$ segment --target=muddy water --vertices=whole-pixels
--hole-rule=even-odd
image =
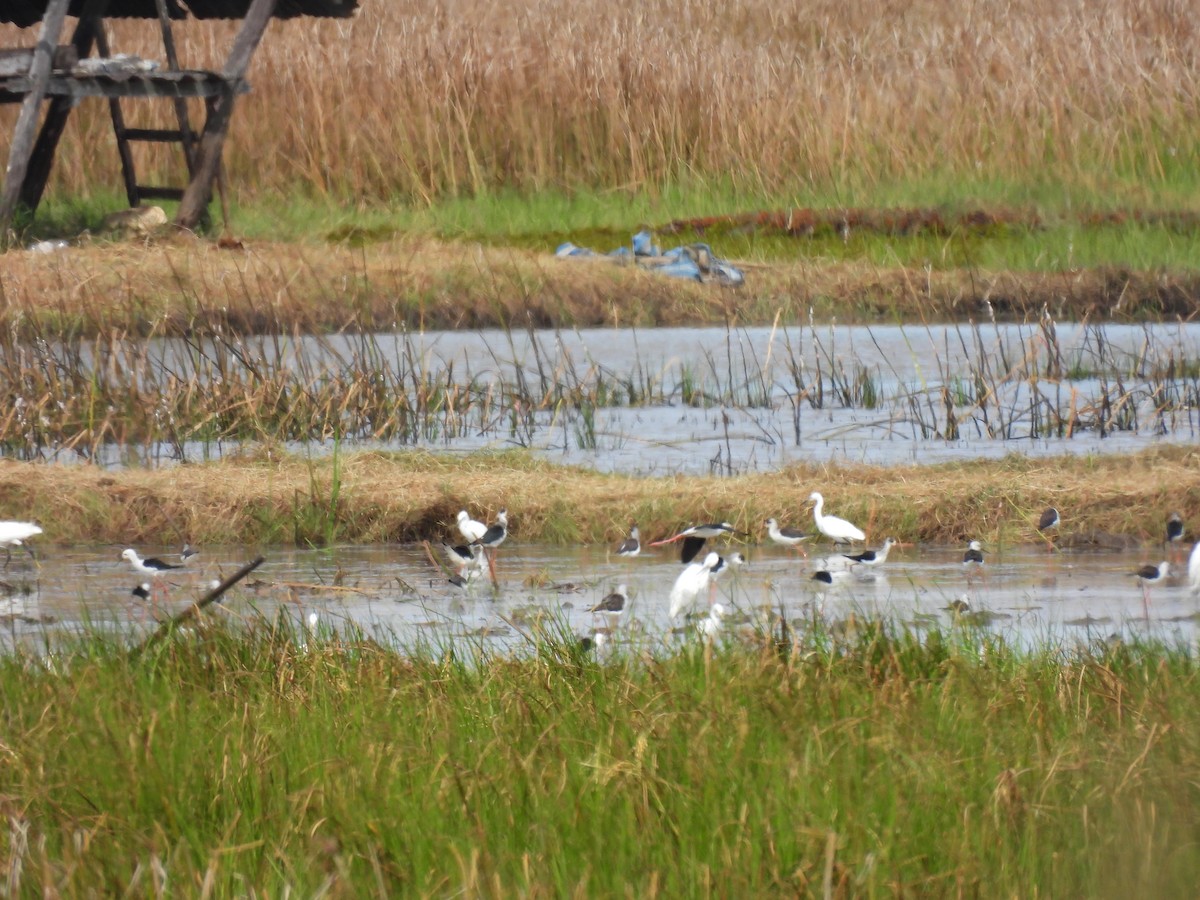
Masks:
[[[669,548],[649,551],[633,561],[607,556],[603,548],[560,548],[511,543],[501,549],[498,560],[499,589],[480,583],[467,592],[448,583],[419,546],[340,547],[318,551],[270,550],[267,563],[231,594],[216,614],[239,618],[282,610],[302,623],[316,613],[319,631],[344,631],[349,624],[404,646],[469,642],[508,650],[525,646],[524,632],[540,619],[554,616],[580,636],[613,625],[616,641],[663,647],[694,636],[694,625],[668,618],[668,593],[682,566]],[[801,628],[816,615],[837,627],[852,617],[876,614],[917,627],[954,622],[951,602],[965,597],[971,606],[967,620],[1025,645],[1073,646],[1119,635],[1151,635],[1173,641],[1197,641],[1200,604],[1180,578],[1151,587],[1148,622],[1134,569],[1163,555],[1157,546],[1123,552],[1049,552],[1034,546],[990,548],[982,576],[969,578],[963,570],[961,547],[894,548],[888,562],[874,571],[848,575],[829,589],[816,590],[810,576],[814,562],[772,546],[739,545],[749,564],[719,581],[715,597],[733,611],[724,631],[734,633],[758,627],[780,609]],[[39,644],[44,637],[91,626],[138,633],[152,626],[154,610],[129,594],[138,580],[112,550],[49,548],[39,570],[16,558],[5,575],[5,598],[0,599],[0,632],[6,641]],[[188,598],[201,596],[209,579],[232,572],[251,555],[237,548],[206,548],[198,564],[167,580],[166,595],[157,610],[159,615],[184,607]],[[586,611],[621,582],[628,585],[632,608],[616,622]],[[707,612],[706,600],[701,598],[695,612]]]

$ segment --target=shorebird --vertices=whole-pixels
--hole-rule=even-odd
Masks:
[[[611,624],[621,617],[625,611],[629,601],[626,584],[622,583],[612,592],[607,595],[587,611],[594,614],[603,613],[609,615]]]
[[[1185,527],[1183,519],[1179,512],[1173,512],[1169,518],[1166,525],[1166,542],[1169,544],[1177,544],[1182,541],[1185,534]]]
[[[6,549],[6,561],[4,566],[6,570],[11,560],[11,547],[16,546],[24,547],[31,557],[36,560],[33,549],[23,543],[28,539],[43,533],[43,529],[34,523],[18,521],[0,521],[0,545]]]
[[[865,541],[865,535],[861,530],[849,522],[836,516],[829,516],[823,515],[824,498],[820,492],[813,492],[809,499],[814,503],[813,514],[817,530],[837,543],[849,543],[855,541]]]
[[[692,562],[703,547],[706,540],[723,534],[736,536],[741,535],[729,522],[720,522],[691,526],[670,538],[651,543],[650,546],[659,546],[677,541],[683,540],[681,552],[681,562],[686,565]]]
[[[142,559],[135,550],[131,548],[122,551],[121,558],[129,562],[134,570],[140,574],[160,577],[169,571],[182,568],[181,565],[168,563],[156,557]]]
[[[981,543],[977,540],[973,540],[969,542],[967,550],[963,554],[962,562],[968,583],[970,583],[974,574],[978,572],[982,574],[984,563],[984,556]]]
[[[1142,587],[1144,611],[1145,619],[1149,621],[1149,599],[1148,586],[1165,580],[1170,574],[1169,562],[1164,560],[1157,565],[1146,564],[1133,573],[1139,580]]]
[[[1188,566],[1188,576],[1191,592],[1194,594],[1200,593],[1200,542],[1197,542],[1190,555]]]
[[[1047,533],[1057,529],[1062,521],[1058,510],[1054,507],[1049,507],[1044,510],[1039,519],[1037,527],[1040,536],[1047,541],[1048,549],[1052,551],[1056,548],[1052,540]]]
[[[765,521],[768,531],[768,535],[772,541],[783,546],[793,548],[807,556],[801,544],[810,538],[810,534],[791,527],[780,527],[775,518],[770,518]]]
[[[632,558],[639,555],[641,548],[640,534],[638,526],[635,523],[631,525],[629,536],[616,548],[617,555],[624,557]]]
[[[488,527],[482,535],[471,543],[472,547],[481,547],[485,550],[492,580],[496,584],[495,550],[507,540],[508,532],[507,509],[501,509],[497,514],[496,521]]]
[[[721,560],[720,555],[710,551],[702,562],[693,562],[687,565],[677,578],[670,593],[669,617],[674,618],[693,604],[697,596],[708,587],[712,570],[718,566]]]
[[[857,564],[870,567],[880,565],[885,562],[892,546],[898,543],[894,538],[888,537],[879,550],[867,550],[858,554],[842,554],[845,558]]]

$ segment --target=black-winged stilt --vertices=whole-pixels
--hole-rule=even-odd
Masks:
[[[898,543],[894,538],[888,537],[879,550],[867,550],[858,554],[842,554],[846,558],[854,563],[869,567],[883,564],[887,559],[891,547]]]
[[[1139,580],[1142,587],[1144,611],[1145,619],[1149,621],[1149,599],[1148,586],[1162,582],[1169,577],[1170,571],[1169,562],[1164,560],[1157,565],[1148,564],[1141,567],[1133,573]]]
[[[199,556],[200,551],[190,546],[190,544],[185,542],[180,553],[181,563],[188,564],[194,560]]]
[[[836,516],[828,516],[823,514],[824,501],[823,494],[814,491],[810,496],[809,500],[814,503],[813,514],[817,530],[837,543],[847,543],[866,540],[864,532],[849,522]]]
[[[182,568],[181,565],[168,563],[156,557],[142,559],[134,549],[130,548],[122,551],[121,558],[129,562],[134,570],[140,574],[149,575],[153,577],[161,576],[169,571]]]
[[[134,587],[131,592],[131,595],[143,601],[149,600],[152,594],[150,582],[143,582]]]
[[[507,509],[501,509],[497,514],[496,521],[488,527],[482,536],[471,542],[472,546],[481,546],[485,550],[493,584],[497,584],[497,578],[495,558],[495,551],[507,539],[508,531]]]
[[[43,533],[43,529],[34,523],[19,521],[0,521],[0,545],[6,549],[6,560],[4,568],[7,568],[11,560],[11,547],[16,546],[24,547],[31,557],[36,560],[33,549],[23,543],[28,539]]]
[[[962,560],[964,566],[968,567],[968,571],[972,566],[981,567],[984,563],[984,557],[981,542],[977,540],[973,540],[968,543],[968,548],[964,553]]]
[[[780,527],[775,518],[770,518],[765,521],[768,531],[768,535],[772,541],[783,546],[793,548],[806,555],[801,544],[810,538],[810,534],[791,527]]]
[[[636,523],[635,523],[631,525],[629,536],[617,547],[616,552],[619,556],[631,558],[638,556],[641,549],[640,532]]]
[[[696,597],[708,587],[712,570],[717,567],[721,560],[720,555],[710,551],[702,562],[693,562],[687,565],[677,578],[668,597],[670,601],[669,614],[670,618],[675,618],[694,603]]]
[[[464,509],[457,514],[457,525],[465,540],[470,543],[480,540],[488,530],[486,525],[481,522],[471,519],[467,511]]]
[[[1054,507],[1048,507],[1042,512],[1037,525],[1037,531],[1042,538],[1047,541],[1048,549],[1052,551],[1056,548],[1052,539],[1048,533],[1057,529],[1061,522],[1060,512]]]
[[[737,536],[741,534],[729,522],[720,522],[692,526],[687,528],[670,538],[651,543],[650,546],[659,546],[677,541],[682,540],[681,562],[686,565],[692,562],[699,553],[708,538],[713,538],[723,534]]]
[[[1179,512],[1173,512],[1169,518],[1166,525],[1166,540],[1168,544],[1177,544],[1182,541],[1185,534],[1185,527],[1183,519]]]

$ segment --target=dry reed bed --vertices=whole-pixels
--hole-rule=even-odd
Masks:
[[[370,203],[399,195],[417,202],[501,186],[532,190],[582,186],[637,190],[692,176],[770,192],[805,186],[869,185],[951,172],[1025,181],[1030,173],[1076,183],[1120,173],[1154,184],[1195,156],[1194,114],[1200,102],[1200,30],[1188,5],[1168,0],[1056,4],[1038,0],[960,7],[935,1],[870,3],[811,0],[785,8],[766,0],[730,7],[688,0],[652,5],[542,0],[520,7],[463,0],[448,5],[368,0],[350,22],[300,21],[273,23],[251,73],[254,88],[237,117],[227,159],[232,181],[244,195],[304,190]],[[102,103],[81,107],[59,159],[55,184],[75,195],[98,183],[117,185],[115,154],[94,151],[112,142]],[[180,29],[181,55],[192,66],[218,65],[236,24],[192,22]],[[122,22],[115,27],[114,50],[161,58],[151,26]],[[29,43],[33,35],[0,28],[0,44]],[[14,110],[0,111],[4,127]]]
[[[547,254],[414,238],[396,239],[357,249],[336,245],[263,243],[242,251],[222,250],[208,243],[183,238],[144,244],[94,244],[50,256],[9,253],[0,272],[0,327],[20,338],[55,329],[92,337],[111,327],[144,336],[166,324],[183,331],[200,310],[209,324],[242,333],[468,327],[729,324],[770,324],[780,312],[785,323],[791,318],[836,316],[839,322],[871,321],[880,315],[908,320],[960,319],[979,312],[986,300],[1000,317],[1019,319],[1048,307],[1057,317],[1195,316],[1200,288],[1196,275],[1097,270],[1050,273],[931,271],[817,260],[754,266],[747,286],[737,290],[715,289],[606,264],[555,260]]]
[[[292,541],[399,542],[444,537],[461,507],[485,518],[506,506],[516,541],[612,543],[636,520],[649,540],[699,521],[727,520],[758,535],[767,515],[805,526],[812,522],[804,503],[811,491],[822,490],[832,510],[864,525],[873,541],[890,534],[903,540],[954,543],[969,539],[1034,541],[1033,525],[1044,506],[1054,504],[1064,513],[1064,532],[1096,531],[1159,541],[1167,515],[1178,510],[1193,527],[1200,521],[1200,451],[1173,447],[1120,458],[1067,457],[1035,461],[1013,456],[999,461],[924,467],[795,466],[778,473],[722,478],[681,477],[652,478],[605,475],[542,463],[518,453],[457,459],[418,452],[395,455],[361,452],[311,462],[264,451],[258,457],[158,470],[105,470],[8,462],[0,463],[0,518],[39,518],[50,541],[173,544],[185,539],[203,543]]]

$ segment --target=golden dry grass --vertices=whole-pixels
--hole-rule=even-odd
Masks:
[[[495,187],[648,190],[687,177],[773,192],[810,187],[869,186],[951,172],[1025,181],[1030,175],[1085,184],[1101,194],[1114,176],[1143,177],[1148,195],[1179,160],[1195,158],[1195,111],[1200,105],[1200,32],[1190,6],[1173,0],[1055,3],[1039,0],[955,5],[938,0],[866,2],[809,1],[788,5],[756,0],[733,7],[690,0],[646,4],[542,0],[516,8],[473,0],[429,4],[367,0],[349,22],[302,20],[273,23],[250,74],[255,91],[242,103],[226,158],[233,182],[243,194],[302,191],[370,204],[399,196],[418,203]],[[106,111],[99,102],[83,105],[73,122],[57,167],[56,184],[72,195],[119,182]],[[190,66],[219,66],[237,23],[189,23],[178,29],[182,59]],[[117,23],[113,50],[162,58],[151,23]],[[31,42],[34,33],[0,29],[0,46]],[[0,126],[7,127],[12,109],[0,111]]]
[[[238,542],[320,540],[323,533],[348,542],[409,541],[442,536],[461,507],[484,518],[507,506],[516,540],[598,543],[615,541],[635,519],[648,540],[668,535],[680,527],[702,521],[725,520],[757,534],[767,515],[806,527],[812,520],[804,503],[813,490],[823,491],[831,511],[861,523],[874,541],[890,534],[902,540],[952,543],[969,539],[1035,541],[1033,525],[1044,506],[1055,504],[1065,516],[1063,530],[1078,534],[1093,530],[1157,541],[1169,512],[1179,510],[1190,523],[1200,520],[1200,450],[1175,448],[1122,457],[1062,457],[1044,460],[1010,457],[1000,461],[924,467],[795,466],[778,473],[726,478],[649,478],[605,475],[538,462],[520,454],[456,458],[417,452],[394,456],[363,451],[313,463],[263,452],[258,458],[156,470],[104,471],[94,467],[64,467],[12,462],[0,463],[0,518],[40,518],[51,541]],[[578,509],[591,510],[581,521]]]
[[[91,335],[112,327],[145,334],[164,319],[186,331],[194,317],[249,332],[307,330],[488,327],[722,324],[770,324],[779,313],[782,322],[832,316],[845,323],[891,317],[959,320],[981,315],[985,298],[1000,316],[1021,317],[1048,307],[1056,316],[1193,314],[1198,286],[1193,276],[1094,270],[1067,273],[927,271],[805,259],[755,266],[745,287],[724,290],[603,263],[556,260],[548,253],[401,237],[364,248],[298,243],[253,243],[244,250],[223,250],[207,242],[180,237],[150,243],[85,245],[57,255],[8,254],[0,274],[0,325],[53,331],[62,326]]]

